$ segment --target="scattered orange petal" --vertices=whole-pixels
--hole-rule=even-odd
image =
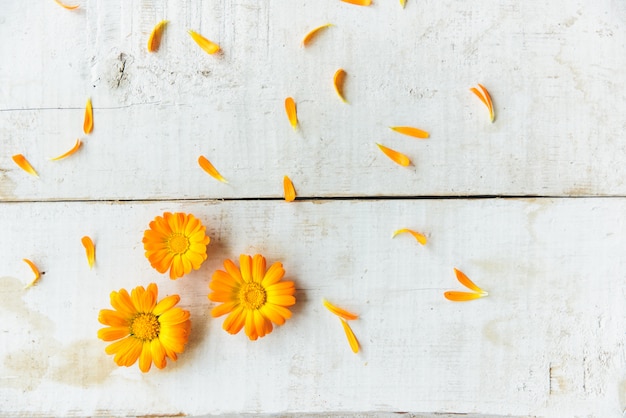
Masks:
[[[324,298],[323,302],[324,306],[332,313],[346,320],[354,320],[358,319],[358,315],[352,313],[336,306],[332,304]]]
[[[410,136],[417,138],[424,139],[429,138],[429,133],[423,130],[417,128],[406,126],[396,126],[392,127],[389,127],[393,130],[402,134]]]
[[[293,184],[289,177],[285,175],[283,179],[284,194],[284,198],[287,202],[291,202],[295,200],[296,196],[296,192]]]
[[[334,75],[333,80],[335,91],[342,101],[347,103],[347,100],[345,99],[343,89],[346,76],[346,72],[342,69],[338,69]]]
[[[328,27],[332,26],[332,24],[328,23],[323,25],[322,25],[315,28],[306,34],[302,41],[301,46],[304,47],[308,46],[309,44],[316,36],[320,31]]]
[[[203,36],[196,32],[192,30],[188,30],[188,32],[194,41],[206,52],[211,55],[216,53],[221,50],[219,45],[209,40]]]
[[[416,231],[410,229],[402,228],[404,229],[399,229],[394,232],[392,236],[392,238],[399,234],[406,233],[410,233],[421,245],[425,245],[427,242],[427,237],[424,235]]]
[[[78,5],[69,5],[65,4],[58,0],[54,0],[58,5],[66,9],[71,10],[77,9],[80,6]]]
[[[393,161],[398,164],[402,166],[407,166],[411,164],[410,159],[405,155],[399,152],[384,146],[380,143],[376,143],[380,150]]]
[[[23,170],[32,175],[36,177],[39,177],[37,172],[36,171],[28,161],[22,154],[17,154],[13,156],[12,157],[13,161]]]
[[[24,288],[28,288],[36,284],[36,283],[40,278],[40,273],[38,268],[37,267],[31,260],[27,259],[23,259],[23,261],[27,263],[33,272],[35,276],[34,279]]]
[[[49,159],[52,161],[55,161],[63,159],[77,152],[80,147],[81,147],[82,143],[80,139],[77,139],[75,145],[68,151],[61,155],[57,157]]]
[[[406,0],[400,0],[400,3],[403,8],[404,8],[406,4]]]
[[[351,348],[354,353],[358,353],[359,351],[359,343],[354,333],[349,325],[345,320],[340,318],[342,325]]]
[[[93,114],[92,103],[90,98],[88,98],[86,105],[84,119],[84,124],[83,129],[85,134],[90,134],[93,130]]]
[[[214,178],[224,183],[228,183],[228,182],[215,168],[209,160],[205,157],[201,155],[198,159],[198,163],[202,169]]]
[[[85,249],[88,262],[90,268],[92,268],[94,264],[95,260],[95,247],[93,243],[93,242],[89,236],[85,236],[81,238],[81,242]]]
[[[159,49],[163,32],[168,22],[167,20],[163,20],[156,24],[151,33],[148,40],[147,47],[148,52],[155,52]]]
[[[297,129],[298,121],[297,116],[296,105],[294,99],[291,97],[287,97],[285,100],[285,109],[290,123],[293,129],[295,130]]]
[[[340,0],[342,1],[350,4],[362,6],[370,6],[371,4],[371,0]]]
[[[469,289],[479,293],[486,293],[479,287],[474,283],[461,271],[455,268],[454,269],[455,274],[457,278],[457,279],[461,284]]]
[[[452,291],[448,291],[444,293],[444,297],[449,300],[459,302],[464,301],[468,301],[480,298],[488,295],[484,293],[483,294],[479,293],[470,292]]]
[[[482,89],[480,91],[474,87],[470,88],[470,91],[474,93],[483,103],[487,108],[489,112],[490,120],[492,122],[494,121],[495,117],[493,105],[491,98],[487,90],[484,86],[479,83],[478,86]]]

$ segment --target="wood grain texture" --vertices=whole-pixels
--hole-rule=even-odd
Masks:
[[[3,200],[94,199],[136,199],[280,197],[282,176],[291,176],[301,196],[536,195],[624,195],[626,172],[621,134],[625,129],[626,81],[626,8],[621,2],[581,0],[551,4],[539,0],[466,2],[429,0],[409,2],[404,10],[395,2],[378,2],[369,7],[357,7],[337,1],[245,0],[204,2],[180,1],[85,1],[77,11],[68,11],[47,0],[24,8],[18,1],[5,4],[0,22],[0,53],[0,133],[3,143],[0,155],[0,196]],[[82,107],[87,96],[93,98],[95,127],[78,156],[55,164],[46,161],[81,137]],[[490,124],[485,107],[467,90],[479,81],[491,91],[496,109],[496,123]],[[206,155],[231,183],[226,185],[213,183],[194,163],[199,155]],[[187,29],[199,31],[222,46],[223,54],[207,56],[188,36]],[[155,23],[170,19],[159,53],[148,54],[145,43]],[[374,146],[376,141],[408,155],[415,165],[407,170],[393,164]],[[427,141],[413,141],[388,129],[395,125],[414,125],[432,133]],[[336,99],[331,78],[338,67],[347,70],[346,92],[349,106]],[[285,117],[282,103],[290,95],[297,103],[301,129],[294,133]],[[23,152],[42,175],[38,180],[27,177],[9,158]],[[300,48],[301,38],[314,26],[326,23],[335,24],[308,48]]]
[[[319,201],[315,202],[252,201],[248,202],[10,203],[1,204],[0,278],[0,410],[7,415],[104,415],[337,412],[358,411],[413,411],[545,417],[579,416],[618,417],[626,406],[624,357],[625,223],[626,199],[608,199]],[[162,296],[178,292],[182,297],[181,305],[192,312],[193,332],[188,348],[177,362],[144,375],[136,368],[117,368],[96,336],[98,310],[108,307],[110,291],[158,282]],[[222,319],[210,319],[211,304],[207,298],[209,277],[226,258],[257,252],[284,264],[288,278],[296,282],[298,302],[292,319],[263,339],[250,343],[244,335],[231,336],[221,329]],[[200,270],[174,282],[152,270],[143,254],[141,236],[152,218],[166,210],[192,212],[205,223],[211,239],[209,258]],[[445,290],[462,290],[452,268],[457,267],[491,295],[473,302],[453,303],[442,298]],[[361,316],[351,324],[363,350],[357,356],[351,352],[338,319],[322,306],[323,297]],[[93,238],[97,252],[95,268],[90,271],[79,239],[85,234]],[[425,232],[430,241],[423,247],[408,235],[390,238],[398,227],[410,227]],[[33,274],[22,259],[32,259],[44,274],[35,288],[23,289]]]

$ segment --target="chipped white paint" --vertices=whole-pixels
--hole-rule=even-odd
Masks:
[[[48,415],[204,414],[224,412],[422,411],[546,417],[580,416],[615,417],[626,407],[624,353],[626,262],[622,254],[626,243],[626,199],[484,200],[280,202],[174,203],[5,203],[0,224],[3,235],[1,282],[0,408],[5,414]],[[164,370],[142,375],[136,367],[118,369],[103,351],[106,344],[96,339],[98,310],[107,307],[109,291],[156,281],[164,294],[180,293],[183,306],[192,312],[193,334],[186,353]],[[295,280],[298,289],[293,318],[262,340],[250,343],[243,334],[232,336],[221,329],[222,320],[209,317],[208,280],[224,259],[259,252],[284,263],[288,278]],[[192,212],[206,224],[212,240],[207,263],[198,271],[175,282],[153,271],[144,257],[140,238],[149,221],[166,209]],[[352,326],[363,347],[359,356],[351,352],[338,320],[321,305],[323,296],[361,315]],[[453,275],[456,266],[491,294],[475,302],[455,303],[443,299],[443,291],[462,288]],[[97,250],[96,266],[89,270],[79,238],[86,233],[94,239]],[[430,242],[422,247],[410,236],[390,236],[399,226],[424,230]],[[45,273],[37,286],[23,290],[32,275],[22,258],[30,257]]]
[[[625,198],[566,199],[570,196],[626,196],[626,157],[622,139],[626,101],[626,5],[618,0],[525,1],[409,0],[404,11],[396,1],[376,1],[371,8],[357,7],[334,0],[133,1],[77,0],[81,8],[68,12],[49,0],[30,3],[4,1],[0,18],[0,232],[0,416],[36,416],[252,413],[325,414],[358,411],[384,416],[399,411],[477,416],[619,417],[626,408]],[[96,339],[98,310],[107,307],[109,291],[157,281],[163,294],[180,293],[192,314],[194,333],[187,352],[164,370],[142,375],[137,368],[118,369],[102,350],[106,344]],[[260,342],[226,334],[209,314],[207,280],[224,258],[257,251],[282,262],[299,289],[293,319]],[[200,271],[173,283],[150,268],[142,253],[141,236],[150,219],[166,210],[192,212],[206,222],[212,239],[209,258]],[[357,357],[350,352],[339,324],[321,305],[322,296],[362,314],[353,327],[364,349]],[[289,174],[301,198],[407,196],[409,200],[255,201],[201,201],[196,199],[282,197],[282,177]],[[491,293],[488,298],[461,304],[445,301],[443,291],[461,288],[454,278],[455,266]],[[553,200],[419,200],[420,196],[485,195],[560,196]],[[486,109],[467,89],[481,81],[495,99],[496,121],[490,125]],[[155,22],[170,19],[159,53],[147,54],[146,40]],[[193,29],[220,44],[224,53],[209,57],[190,39],[185,30]],[[408,168],[397,167],[375,147],[375,141],[407,154],[415,164]],[[428,140],[415,140],[390,131],[391,125],[413,125],[431,132]],[[335,96],[331,77],[339,67],[347,70],[346,105]],[[82,135],[83,107],[87,96],[94,100],[94,134]],[[422,248],[409,236],[390,237],[393,231],[406,226],[427,233],[430,242]],[[97,246],[97,265],[90,271],[79,239],[91,235]],[[197,166],[198,155],[206,155],[229,183],[218,183]],[[282,107],[287,95],[296,99],[300,126],[293,132]],[[39,180],[23,173],[10,159],[22,152],[41,174]],[[21,258],[32,258],[45,273],[37,287],[22,289],[33,275]],[[334,24],[304,50],[299,41],[311,28],[329,22]],[[85,141],[80,151],[66,160],[50,162],[78,139]]]

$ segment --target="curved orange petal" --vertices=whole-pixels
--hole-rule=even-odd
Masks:
[[[351,4],[361,6],[370,6],[371,4],[371,0],[340,0],[342,1]]]
[[[155,52],[159,49],[163,32],[168,22],[167,20],[163,20],[156,24],[151,33],[148,40],[147,47],[148,52]]]
[[[221,182],[225,183],[229,183],[228,182],[215,168],[209,160],[205,157],[201,155],[198,159],[198,163],[202,169],[214,178]]]
[[[323,298],[323,305],[332,313],[346,320],[354,320],[358,319],[358,315],[357,315],[346,310],[336,306],[332,304],[327,300]]]
[[[303,47],[305,47],[309,45],[311,41],[315,38],[318,33],[324,29],[329,27],[333,25],[329,23],[326,24],[322,25],[315,28],[308,32],[303,39],[301,45]]]
[[[490,121],[493,122],[495,117],[494,109],[492,100],[488,91],[482,84],[478,83],[478,85],[481,89],[483,93],[487,103],[486,103],[489,110],[490,116]]]
[[[455,268],[454,267],[454,271],[458,281],[463,285],[468,288],[475,291],[475,292],[484,293],[484,291],[474,283],[461,271]]]
[[[34,278],[33,279],[29,284],[24,287],[28,288],[36,284],[38,280],[39,280],[41,276],[38,268],[37,267],[31,260],[27,259],[23,259],[23,260],[30,268],[34,274]]]
[[[284,176],[283,180],[284,196],[285,201],[290,202],[294,201],[296,197],[296,192],[293,184],[291,180],[288,176]]]
[[[94,126],[93,117],[93,112],[92,103],[90,98],[88,98],[86,104],[84,117],[84,121],[83,130],[85,134],[90,134],[93,130],[93,124]]]
[[[28,173],[36,177],[39,177],[37,172],[36,171],[26,158],[21,154],[17,154],[12,156],[12,160],[23,170]]]
[[[394,127],[390,127],[390,129],[402,134],[413,137],[423,139],[429,138],[429,133],[420,129],[408,126],[392,126]]]
[[[49,159],[52,161],[55,161],[63,159],[77,152],[81,146],[82,144],[81,140],[77,138],[75,145],[69,150],[61,155],[57,157]]]
[[[57,4],[62,7],[69,10],[73,10],[78,8],[80,6],[78,5],[69,5],[65,4],[59,0],[54,0],[56,4]]]
[[[411,164],[409,157],[399,152],[389,148],[379,143],[375,143],[383,153],[393,161],[398,164],[402,166],[407,166]]]
[[[95,262],[95,247],[93,242],[89,236],[85,236],[81,238],[81,242],[85,249],[86,253],[87,260],[90,268],[92,268]]]
[[[288,119],[293,129],[296,130],[297,128],[298,123],[296,105],[294,99],[291,97],[287,97],[285,100],[285,108]]]
[[[359,351],[359,343],[354,333],[351,328],[345,320],[340,318],[344,331],[349,342],[351,348],[354,353],[358,353]]]
[[[427,242],[427,238],[425,235],[413,230],[404,228],[403,229],[399,229],[393,232],[392,238],[399,234],[406,233],[410,233],[421,245],[425,245]]]
[[[345,79],[347,74],[346,74],[345,70],[341,69],[338,69],[334,75],[333,80],[333,84],[336,92],[340,99],[345,103],[347,103],[347,101],[344,96],[344,87]]]
[[[189,34],[196,43],[206,52],[211,55],[216,53],[221,50],[219,45],[209,40],[203,36],[196,32],[192,30],[188,30]]]

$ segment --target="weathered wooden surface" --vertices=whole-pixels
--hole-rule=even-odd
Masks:
[[[282,175],[290,174],[301,196],[534,195],[622,195],[626,193],[623,141],[626,73],[626,7],[621,1],[467,1],[410,0],[403,11],[397,1],[379,1],[370,7],[356,7],[336,0],[296,1],[292,0],[174,1],[83,1],[78,12],[68,12],[49,0],[27,5],[4,1],[0,26],[0,128],[2,140],[0,194],[3,200],[280,197]],[[83,108],[87,96],[93,97],[96,127],[78,156],[53,164],[46,159],[67,150],[81,134]],[[479,81],[491,90],[497,113],[495,124],[489,124],[485,108],[467,89]],[[224,54],[210,57],[195,45],[185,31],[192,28],[221,44]],[[163,18],[170,20],[159,53],[147,54],[145,45],[152,26]],[[407,169],[395,166],[374,146],[377,141],[410,155],[415,165]],[[198,155],[205,154],[231,183],[217,184],[197,167]],[[302,128],[294,134],[286,119],[282,101],[289,95],[296,99]],[[348,73],[346,92],[350,105],[340,102],[332,89],[332,74],[342,66]],[[390,132],[388,125],[415,125],[432,133],[424,142]],[[42,174],[39,180],[28,177],[9,159],[15,153],[24,153]],[[335,24],[305,50],[299,45],[307,30],[327,22]]]
[[[625,242],[626,199],[574,199],[502,200],[472,200],[280,202],[37,203],[3,204],[0,228],[3,232],[0,295],[1,356],[0,371],[0,410],[7,415],[110,415],[375,411],[444,412],[543,417],[618,417],[626,406],[624,354]],[[191,311],[194,331],[186,352],[166,369],[142,375],[137,368],[117,368],[103,350],[106,344],[96,339],[98,310],[107,307],[109,291],[157,281],[163,294],[180,293],[183,306]],[[222,320],[209,317],[208,279],[225,258],[256,252],[284,263],[289,278],[296,281],[298,292],[293,318],[262,340],[250,343],[244,335],[231,336],[221,329]],[[195,213],[207,226],[212,239],[208,260],[200,270],[175,282],[153,271],[144,257],[141,238],[149,221],[166,209]],[[363,347],[356,356],[350,350],[338,320],[321,305],[325,297],[362,315],[352,326]],[[454,278],[453,267],[459,268],[491,294],[486,299],[456,304],[443,298],[443,291],[462,288]],[[87,233],[94,239],[97,250],[96,266],[89,270],[79,238]],[[399,227],[411,227],[427,233],[430,243],[422,247],[409,236],[390,237]],[[45,273],[37,287],[22,289],[32,276],[22,257],[33,259]]]

